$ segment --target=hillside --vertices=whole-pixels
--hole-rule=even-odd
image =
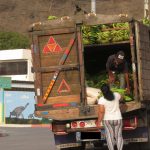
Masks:
[[[35,22],[46,20],[49,15],[62,16],[69,15],[73,15],[78,12],[77,11],[75,5],[77,5],[82,9],[85,11],[90,12],[91,10],[91,0],[23,0],[25,1],[19,0],[0,0],[0,22],[1,22],[0,26],[0,30],[3,31],[15,31],[23,33],[27,33],[27,32],[29,25]],[[96,12],[102,14],[115,14],[126,13],[138,19],[143,17],[144,11],[143,13],[144,2],[140,0],[97,0]],[[80,11],[80,9],[77,10]]]

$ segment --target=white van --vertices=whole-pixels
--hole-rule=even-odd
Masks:
[[[29,49],[11,49],[9,50],[0,50],[0,76],[11,77],[12,81],[32,81],[33,83],[33,73],[31,71],[32,64],[31,55],[31,50]]]

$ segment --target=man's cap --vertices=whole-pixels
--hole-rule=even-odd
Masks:
[[[125,55],[123,51],[119,51],[118,53],[117,51],[117,58],[123,60]]]

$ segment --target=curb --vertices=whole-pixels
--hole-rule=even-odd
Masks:
[[[21,128],[48,128],[52,129],[52,128],[50,124],[0,124],[0,127],[8,127],[12,128],[10,127]]]

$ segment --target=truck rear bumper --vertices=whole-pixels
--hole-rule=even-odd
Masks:
[[[67,133],[69,134],[64,134],[60,135],[54,134],[55,142],[55,146],[56,144],[57,150],[58,150],[62,148],[78,147],[82,146],[81,145],[81,142],[78,142],[76,138],[76,133]]]

